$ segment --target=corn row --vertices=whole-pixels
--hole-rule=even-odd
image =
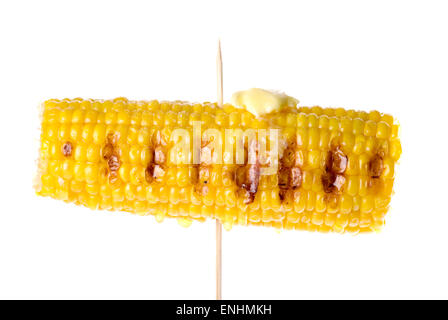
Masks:
[[[233,225],[255,225],[291,229],[325,232],[352,233],[378,231],[383,225],[393,191],[394,167],[401,154],[401,146],[398,137],[398,127],[392,116],[373,111],[369,113],[350,110],[313,107],[290,108],[258,118],[244,110],[225,104],[222,109],[213,103],[191,104],[180,101],[129,101],[123,97],[112,100],[86,100],[80,99],[48,100],[43,105],[42,127],[37,188],[38,194],[86,206],[92,209],[119,210],[145,215],[152,214],[160,222],[166,217],[177,217],[185,225],[194,220],[203,221],[208,218],[220,219],[228,229]],[[177,127],[193,133],[195,123],[200,124],[202,132],[208,128],[215,128],[225,136],[225,129],[263,129],[276,128],[280,130],[281,149],[276,172],[267,175],[259,174],[264,165],[260,164],[256,147],[250,143],[245,144],[244,163],[235,164],[235,155],[222,153],[223,163],[214,163],[209,159],[217,153],[216,146],[203,137],[200,144],[200,163],[192,164],[193,152],[189,153],[183,164],[173,145],[171,135]]]

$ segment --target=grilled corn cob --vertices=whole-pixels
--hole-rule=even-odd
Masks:
[[[119,210],[145,215],[152,214],[159,221],[166,217],[174,217],[187,224],[194,220],[219,219],[227,229],[234,225],[259,225],[280,228],[325,232],[352,233],[378,231],[383,225],[393,191],[394,167],[401,154],[398,127],[392,116],[374,111],[369,113],[350,110],[313,107],[289,107],[257,118],[248,112],[230,105],[219,107],[214,103],[191,104],[180,101],[132,101],[122,98],[111,100],[86,100],[79,99],[49,100],[43,103],[42,127],[36,189],[37,194],[83,205],[92,209]],[[268,164],[260,162],[258,151],[261,137],[243,142],[244,151],[239,162],[235,160],[238,152],[234,150],[237,139],[228,139],[226,134],[229,129],[273,129],[279,130],[279,152],[277,161],[270,159],[275,171],[267,174],[261,172]],[[199,124],[202,131],[213,129],[227,141],[215,141],[201,134],[196,153],[193,141],[186,141],[194,146],[180,155],[172,134],[179,127],[194,136],[195,124]],[[222,159],[215,161],[222,150]],[[230,143],[232,149],[223,148]]]

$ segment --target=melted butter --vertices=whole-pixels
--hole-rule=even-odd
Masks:
[[[257,117],[259,117],[270,113],[277,112],[284,108],[290,107],[295,108],[299,101],[296,99],[283,93],[275,91],[256,88],[237,92],[232,95],[231,101],[234,106],[242,108],[248,111]]]

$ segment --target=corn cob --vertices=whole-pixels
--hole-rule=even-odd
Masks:
[[[36,188],[37,194],[83,205],[92,209],[118,210],[145,215],[152,214],[159,221],[171,216],[188,225],[193,220],[203,221],[208,218],[219,219],[227,229],[234,225],[254,225],[323,232],[353,233],[377,231],[383,226],[393,191],[394,167],[401,154],[398,127],[392,116],[374,111],[369,113],[350,110],[313,107],[287,108],[256,119],[251,113],[228,104],[220,108],[214,103],[191,104],[180,101],[132,101],[122,98],[111,100],[86,100],[79,99],[49,100],[43,104],[41,141]],[[226,129],[278,129],[281,146],[275,172],[260,175],[260,171],[266,164],[259,163],[257,145],[249,141],[244,144],[244,160],[238,164],[235,160],[236,154],[223,152],[221,164],[210,160],[218,154],[218,145],[200,134],[199,163],[190,163],[196,151],[187,153],[182,162],[171,135],[176,128],[182,128],[193,135],[194,123],[200,123],[202,132],[211,127],[224,135]]]

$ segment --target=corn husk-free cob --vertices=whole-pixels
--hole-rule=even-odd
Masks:
[[[86,100],[78,99],[50,100],[43,103],[42,127],[36,188],[37,194],[83,205],[92,209],[118,210],[147,215],[154,215],[159,222],[166,217],[173,217],[188,225],[192,220],[219,219],[228,229],[233,225],[259,225],[279,228],[325,232],[352,233],[376,231],[382,228],[393,192],[394,168],[402,152],[398,136],[398,127],[392,116],[374,111],[368,113],[351,110],[311,107],[289,107],[257,118],[247,111],[230,105],[219,107],[214,103],[202,103],[192,104],[180,101],[131,101],[124,98],[109,100]],[[260,137],[245,140],[242,161],[236,162],[238,133],[249,129],[278,129],[279,146],[278,159],[259,160]],[[201,128],[200,140],[196,150],[191,140],[189,153],[180,155],[173,134],[176,129],[182,129],[194,136],[195,125]],[[209,128],[221,134],[222,140],[218,141],[202,134]],[[217,154],[222,151],[221,161],[214,161]],[[234,152],[228,152],[224,145],[231,145]],[[235,133],[234,138],[227,138],[227,132]]]

